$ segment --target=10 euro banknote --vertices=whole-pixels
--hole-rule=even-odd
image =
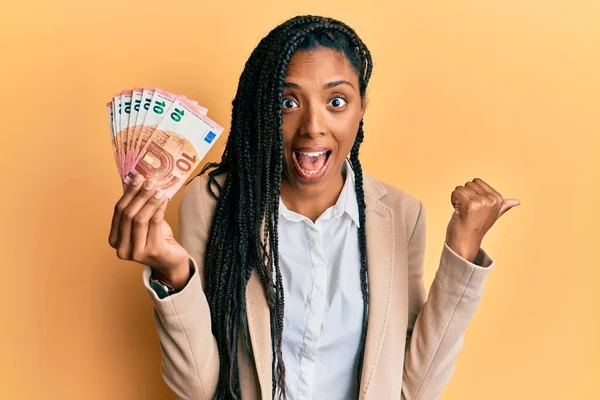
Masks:
[[[134,88],[115,95],[106,107],[111,133],[112,147],[120,176],[124,185],[128,184],[135,174],[141,174],[147,179],[153,179],[169,199],[178,191],[218,139],[224,128],[206,116],[208,110],[182,95],[176,95],[162,89]]]

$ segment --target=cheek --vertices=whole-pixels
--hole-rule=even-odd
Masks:
[[[334,137],[339,147],[340,153],[342,153],[339,157],[345,157],[350,151],[356,139],[357,134],[360,120],[353,116],[348,116],[348,117],[338,121],[337,128],[334,133]]]
[[[346,133],[336,135],[336,140],[339,148],[339,152],[338,157],[341,158],[346,157],[350,152],[355,141],[356,137],[356,132],[344,132]]]
[[[284,116],[282,120],[283,149],[283,157],[284,165],[292,162],[290,155],[291,148],[294,135],[294,128],[290,119]]]
[[[287,115],[283,115],[282,120],[282,127],[283,141],[284,149],[289,146],[294,137],[296,129],[296,123],[293,116]]]

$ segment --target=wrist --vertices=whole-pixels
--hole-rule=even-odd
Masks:
[[[446,241],[446,244],[458,255],[464,259],[468,261],[473,263],[476,259],[480,249],[480,245],[458,245],[454,243]]]
[[[163,281],[171,286],[176,289],[181,289],[186,286],[191,276],[192,272],[191,260],[188,259],[188,261],[180,266],[169,270],[160,270],[152,268],[152,277],[156,278]]]

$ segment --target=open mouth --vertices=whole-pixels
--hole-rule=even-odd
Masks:
[[[312,181],[317,180],[324,176],[328,168],[331,152],[331,150],[322,150],[318,151],[293,151],[293,156],[292,156],[297,174],[303,179]]]

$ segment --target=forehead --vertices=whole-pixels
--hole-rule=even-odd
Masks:
[[[286,74],[286,81],[300,84],[301,86],[310,82],[316,85],[328,83],[337,80],[347,80],[358,85],[358,78],[349,61],[344,54],[336,50],[324,47],[318,47],[311,50],[299,50],[294,53],[287,67]]]

